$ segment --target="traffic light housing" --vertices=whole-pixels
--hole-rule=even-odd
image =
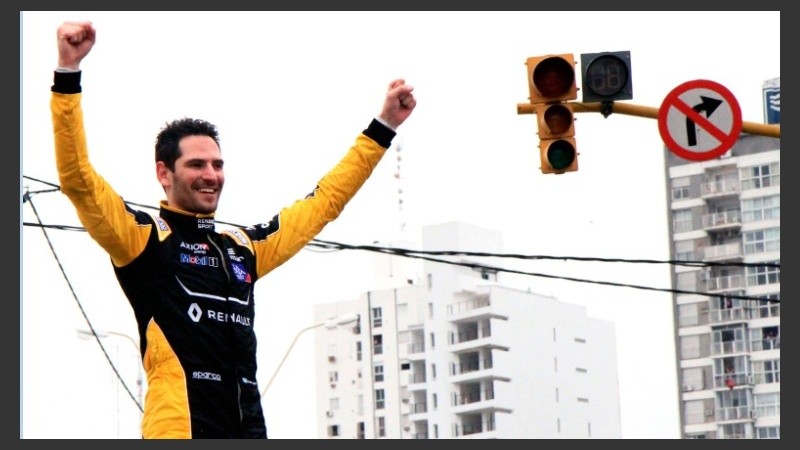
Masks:
[[[572,103],[562,102],[564,103],[540,104],[535,106],[539,139],[539,145],[541,165],[541,172],[547,174],[552,173],[559,174],[578,170],[577,149],[575,138],[574,119],[574,111]]]
[[[578,166],[574,122],[574,107],[569,101],[577,98],[577,90],[574,56],[570,53],[530,57],[526,60],[530,98],[536,112],[541,164],[540,169],[545,174],[553,173],[558,174],[577,170]]]
[[[626,51],[607,52],[581,54],[582,96],[583,102],[612,102],[618,100],[632,100],[632,72],[630,52]]]
[[[574,55],[570,54],[557,54],[532,57],[527,58],[526,62],[528,74],[528,82],[530,95],[529,99],[532,104],[558,102],[577,99],[577,90]]]

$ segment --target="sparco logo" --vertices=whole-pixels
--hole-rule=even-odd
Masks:
[[[217,381],[221,381],[221,375],[214,373],[210,372],[206,372],[194,371],[192,374],[192,378],[195,379],[200,379]]]

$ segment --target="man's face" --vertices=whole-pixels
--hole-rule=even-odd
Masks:
[[[169,205],[192,213],[210,214],[216,211],[219,199],[224,183],[223,161],[221,157],[221,151],[214,139],[207,136],[186,136],[180,142],[181,156],[176,160],[174,172],[169,170],[163,162],[157,162],[157,174],[159,181],[165,189]]]

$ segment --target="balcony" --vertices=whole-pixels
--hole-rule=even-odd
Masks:
[[[482,391],[480,390],[471,392],[467,392],[463,394],[459,395],[454,395],[452,401],[452,406],[456,406],[474,403],[486,400],[490,400],[494,399],[494,389],[486,389]]]
[[[739,210],[732,210],[703,215],[702,218],[702,226],[707,231],[716,231],[735,227],[737,228],[741,226],[741,214]]]
[[[735,275],[731,275],[709,278],[705,280],[706,286],[706,290],[709,292],[721,292],[735,290],[740,290],[745,289],[744,278],[740,273]]]
[[[725,355],[746,352],[747,348],[746,341],[740,340],[735,340],[731,341],[714,342],[712,348],[712,355]]]
[[[715,418],[718,421],[728,421],[753,420],[754,415],[751,406],[736,406],[734,407],[720,407],[716,409]]]
[[[454,425],[454,436],[458,437],[461,436],[465,436],[489,432],[495,430],[495,424],[493,420],[489,421],[478,421]]]
[[[720,261],[741,260],[743,257],[741,243],[736,242],[721,245],[709,246],[704,248],[704,261]]]
[[[712,310],[710,313],[711,323],[717,324],[726,322],[739,321],[743,321],[749,319],[748,314],[748,309],[740,306],[741,307],[736,307]]]
[[[738,195],[741,190],[740,183],[738,178],[726,178],[705,183],[700,186],[701,190],[701,198],[706,199],[734,195]]]

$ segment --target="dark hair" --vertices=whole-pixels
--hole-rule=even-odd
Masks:
[[[212,137],[219,147],[219,135],[215,125],[203,120],[188,118],[184,118],[175,120],[166,124],[157,135],[155,146],[155,160],[164,162],[171,171],[175,171],[175,162],[181,155],[179,147],[179,143],[182,138],[195,135]]]

